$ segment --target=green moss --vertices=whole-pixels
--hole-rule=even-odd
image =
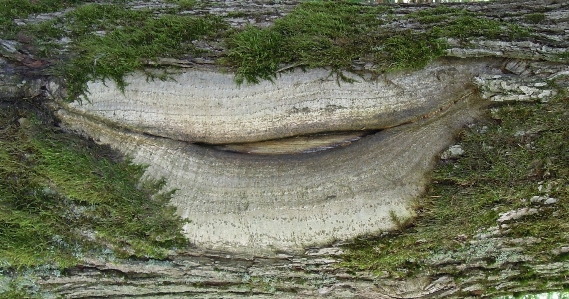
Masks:
[[[528,14],[524,16],[525,20],[528,22],[536,24],[543,22],[546,18],[545,14],[543,13],[531,13],[533,14]]]
[[[379,273],[386,271],[394,276],[413,275],[419,271],[435,273],[439,270],[432,262],[449,257],[474,257],[484,252],[484,247],[476,248],[468,242],[483,229],[496,226],[499,213],[535,205],[529,199],[537,195],[544,195],[558,199],[556,205],[543,208],[539,214],[520,219],[511,227],[505,237],[518,238],[532,236],[542,241],[524,246],[524,255],[530,256],[533,263],[544,263],[567,259],[565,255],[553,256],[551,251],[569,242],[568,227],[564,220],[569,216],[569,140],[569,125],[564,120],[569,109],[569,97],[560,98],[546,103],[520,103],[507,105],[493,110],[492,119],[464,131],[460,135],[460,143],[466,154],[455,160],[441,162],[432,175],[433,183],[426,194],[416,204],[416,212],[419,216],[410,228],[383,237],[358,239],[348,247],[344,265],[354,269],[369,270]],[[496,261],[515,257],[492,255]],[[519,277],[521,279],[533,279],[529,272]],[[516,267],[523,267],[524,263],[518,263]]]
[[[155,18],[151,11],[141,10],[136,11],[127,9],[118,5],[107,5],[89,4],[75,10],[65,17],[65,24],[71,28],[75,43],[74,48],[77,56],[64,66],[62,73],[67,80],[72,98],[85,92],[87,82],[98,79],[105,80],[109,79],[115,81],[121,90],[125,87],[124,76],[129,73],[142,68],[145,62],[158,58],[194,56],[202,51],[193,46],[192,41],[204,38],[209,35],[213,35],[227,26],[220,18],[212,16],[193,17],[189,16],[167,15]]]
[[[373,64],[375,75],[395,70],[421,68],[434,59],[443,56],[447,47],[446,39],[451,38],[467,41],[477,37],[518,39],[529,35],[529,31],[519,26],[485,18],[475,13],[442,5],[410,14],[406,19],[428,25],[426,30],[414,32],[383,28],[384,20],[392,18],[390,6],[365,5],[347,1],[322,1],[301,3],[290,13],[267,28],[246,27],[241,30],[232,30],[221,18],[207,15],[199,16],[184,16],[176,14],[181,10],[192,8],[197,4],[193,1],[172,0],[179,8],[163,10],[161,16],[156,16],[151,10],[133,10],[126,7],[123,1],[113,1],[109,4],[92,3],[79,6],[62,17],[47,22],[21,27],[19,31],[36,37],[34,46],[38,54],[49,57],[58,46],[58,40],[68,36],[72,41],[70,47],[72,55],[60,65],[56,72],[65,78],[69,87],[70,101],[87,93],[87,81],[99,79],[115,81],[121,89],[125,86],[124,75],[145,67],[145,63],[159,57],[189,58],[195,56],[207,56],[206,50],[196,48],[191,41],[224,39],[228,50],[221,55],[220,63],[235,70],[237,83],[256,83],[260,80],[273,80],[279,72],[296,68],[328,68],[341,79],[348,79],[341,73],[347,71],[357,73],[360,68],[354,65],[354,61]],[[16,9],[13,15],[26,15],[35,10],[27,7]],[[4,0],[8,3],[29,3],[22,0]],[[65,5],[53,6],[53,10],[69,4],[65,1]]]
[[[168,2],[174,3],[178,5],[181,10],[189,10],[195,8],[196,4],[196,0],[169,0]]]
[[[569,62],[569,51],[565,51],[565,52],[558,54],[558,59],[561,61],[565,61]]]
[[[59,132],[36,119],[35,115],[9,107],[4,109],[0,118],[0,176],[0,255],[3,264],[15,268],[54,263],[61,267],[75,264],[77,258],[93,249],[98,250],[108,247],[118,256],[144,256],[161,258],[172,247],[185,245],[185,240],[181,233],[182,220],[176,216],[174,208],[168,205],[170,193],[156,194],[163,184],[156,183],[140,186],[139,181],[144,168],[119,159],[110,149],[95,145],[91,142]]]
[[[376,38],[371,35],[383,23],[378,16],[386,11],[387,7],[374,7],[344,2],[306,2],[301,4],[290,14],[281,19],[275,21],[273,26],[261,29],[249,26],[227,38],[228,53],[223,62],[237,70],[236,79],[238,83],[246,82],[255,83],[260,79],[270,79],[275,77],[280,68],[289,66],[312,67],[328,67],[335,71],[349,69],[353,60],[371,52]]]
[[[463,9],[459,9],[443,5],[440,5],[434,8],[421,10],[410,14],[408,17],[410,19],[414,19],[421,23],[425,24],[438,23],[448,20],[454,16],[461,15],[467,15],[471,13]]]
[[[375,74],[396,70],[421,68],[434,59],[443,56],[447,47],[446,39],[451,38],[467,41],[477,37],[515,39],[528,37],[529,31],[519,26],[485,18],[478,14],[441,5],[431,9],[426,9],[409,15],[407,19],[430,25],[425,31],[412,32],[408,31],[388,30],[382,27],[383,19],[391,18],[388,6],[376,6],[364,5],[348,2],[305,2],[298,6],[288,15],[276,21],[273,26],[261,29],[249,26],[227,38],[228,55],[222,62],[236,70],[238,83],[247,82],[256,83],[261,79],[274,79],[279,71],[291,69],[296,66],[309,68],[326,67],[341,76],[342,71],[357,72],[352,64],[356,59],[375,64]]]
[[[57,41],[63,38],[71,38],[71,57],[67,59],[55,69],[56,74],[66,79],[70,98],[72,100],[87,92],[86,82],[93,80],[113,80],[121,89],[125,87],[124,76],[138,69],[142,69],[146,62],[159,58],[186,58],[204,54],[205,50],[196,48],[192,41],[212,38],[229,26],[221,18],[210,15],[196,16],[187,16],[165,13],[157,17],[152,10],[133,10],[126,7],[123,1],[112,1],[112,4],[103,4],[93,3],[81,5],[63,16],[46,22],[21,27],[20,31],[35,37],[35,47],[40,55],[48,57],[59,47]],[[187,7],[189,1],[176,1],[182,7]]]
[[[31,14],[54,12],[83,1],[77,0],[67,0],[63,1],[59,0],[0,0],[0,11],[2,12],[0,15],[0,36],[9,36],[17,33],[17,26],[14,19],[24,18]]]

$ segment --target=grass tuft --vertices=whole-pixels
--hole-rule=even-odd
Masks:
[[[528,22],[536,24],[543,22],[546,18],[546,15],[543,13],[531,13],[533,14],[528,14],[524,16],[525,20]]]
[[[496,248],[489,238],[486,243],[480,241],[478,246],[468,243],[487,228],[496,227],[499,213],[527,207],[537,207],[529,200],[536,195],[559,200],[553,206],[544,206],[539,214],[519,219],[511,225],[503,237],[514,239],[528,237],[540,238],[540,242],[524,245],[523,256],[529,256],[529,263],[548,263],[566,259],[566,255],[552,256],[551,251],[569,242],[568,227],[565,221],[569,215],[569,128],[567,120],[569,100],[565,95],[547,103],[515,103],[493,109],[492,117],[486,121],[463,131],[459,141],[466,154],[455,160],[442,161],[432,175],[433,182],[428,191],[417,203],[417,218],[409,228],[381,237],[359,239],[349,246],[344,258],[344,265],[353,269],[374,271],[379,274],[387,272],[394,276],[411,276],[421,273],[437,273],[440,269],[439,263],[449,257],[456,260],[480,257],[491,257],[498,267],[502,262],[519,257],[514,253],[492,253]],[[517,261],[515,267],[527,268],[529,264]]]
[[[163,258],[168,249],[187,244],[181,233],[182,220],[175,215],[175,209],[168,204],[171,193],[157,194],[164,182],[151,183],[140,186],[139,181],[144,168],[121,159],[108,148],[96,145],[84,139],[59,132],[39,120],[36,115],[11,107],[3,108],[0,117],[0,215],[0,253],[2,264],[14,268],[29,267],[44,264],[54,264],[60,267],[73,266],[77,259],[91,251],[109,248],[119,257],[133,256]]]
[[[291,13],[267,28],[245,27],[242,31],[236,32],[227,38],[228,55],[221,61],[226,65],[236,69],[238,83],[248,82],[255,83],[263,79],[273,80],[278,72],[296,67],[309,68],[324,67],[341,76],[342,71],[358,72],[352,63],[358,60],[374,63],[376,74],[396,70],[421,68],[431,61],[443,55],[447,47],[446,39],[452,38],[464,41],[478,37],[516,39],[529,36],[529,32],[525,28],[494,20],[487,19],[471,12],[441,5],[435,8],[427,9],[409,15],[407,19],[430,25],[429,29],[415,32],[396,30],[389,30],[383,27],[383,20],[390,17],[389,7],[365,5],[348,2],[304,2],[296,7]]]
[[[259,79],[274,79],[279,69],[290,69],[291,65],[305,68],[326,67],[334,71],[350,69],[353,60],[371,52],[376,40],[370,33],[376,31],[383,22],[379,16],[387,11],[387,7],[367,6],[345,2],[306,2],[299,5],[293,12],[281,19],[275,21],[274,25],[268,28],[257,28],[249,25],[241,31],[235,33],[227,39],[228,54],[222,61],[226,65],[236,69],[238,83],[248,82],[257,83]]]
[[[76,42],[74,46],[75,52],[80,53],[64,66],[62,73],[67,80],[71,98],[86,93],[86,82],[94,80],[113,80],[122,91],[126,84],[123,77],[136,70],[141,69],[146,61],[158,58],[181,57],[189,57],[194,56],[202,52],[191,42],[216,33],[227,26],[219,17],[211,16],[202,16],[198,17],[171,15],[165,15],[155,18],[150,10],[131,10],[119,5],[88,4],[78,8],[65,17],[65,22],[72,30],[71,34]]]

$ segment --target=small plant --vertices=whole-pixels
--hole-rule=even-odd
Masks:
[[[545,14],[543,13],[531,13],[533,14],[528,14],[524,16],[525,20],[530,23],[537,24],[543,22],[546,18]]]
[[[139,180],[144,169],[120,158],[108,148],[96,145],[84,139],[59,132],[39,119],[38,115],[11,107],[4,107],[0,115],[0,187],[0,262],[14,269],[44,264],[54,264],[60,267],[74,265],[80,257],[89,252],[109,248],[119,257],[137,256],[162,258],[169,249],[187,244],[181,233],[183,221],[175,215],[175,209],[168,204],[171,193],[157,193],[163,186],[162,182],[140,185]]]
[[[274,79],[278,72],[298,67],[305,68],[328,68],[340,78],[347,78],[342,75],[342,71],[357,72],[353,67],[353,61],[360,59],[374,63],[376,74],[397,70],[422,68],[431,61],[443,55],[448,46],[446,42],[448,38],[458,39],[466,42],[476,37],[516,39],[528,36],[530,31],[522,27],[482,17],[475,13],[442,5],[435,8],[422,10],[409,15],[408,19],[431,25],[428,30],[418,32],[386,30],[381,26],[390,13],[388,6],[374,6],[345,2],[305,2],[296,7],[289,15],[275,21],[274,25],[267,28],[257,28],[249,25],[241,31],[230,35],[227,39],[228,55],[221,61],[226,65],[236,69],[238,83],[248,82],[255,83],[262,79]]]
[[[394,277],[414,275],[418,273],[440,273],[440,263],[450,260],[467,262],[471,258],[482,259],[487,256],[493,267],[499,267],[503,264],[520,270],[520,275],[510,279],[532,284],[538,292],[547,286],[539,283],[540,278],[529,275],[525,269],[532,269],[532,263],[553,263],[568,258],[565,254],[551,255],[552,250],[569,243],[568,226],[564,221],[569,215],[569,171],[569,125],[563,119],[569,107],[569,99],[564,95],[545,103],[517,103],[495,108],[491,118],[460,133],[460,142],[466,154],[456,160],[441,162],[432,175],[433,182],[426,193],[416,204],[416,212],[418,216],[410,227],[378,237],[364,237],[347,246],[343,265],[355,269],[372,271],[378,274],[388,272]],[[527,207],[533,205],[529,199],[536,195],[543,194],[558,199],[554,206],[544,208],[540,214],[520,219],[510,224],[507,232],[498,241],[531,237],[541,241],[524,245],[523,254],[498,250],[493,238],[478,240],[475,236],[496,225],[500,213]],[[402,222],[392,213],[391,218],[396,224]],[[528,261],[518,261],[522,255]],[[449,273],[456,276],[461,273]]]

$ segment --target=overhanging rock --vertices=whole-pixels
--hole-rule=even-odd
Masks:
[[[166,178],[165,190],[177,189],[172,201],[182,216],[190,221],[184,228],[185,234],[192,243],[205,248],[254,253],[277,251],[295,251],[307,246],[347,239],[360,235],[396,228],[400,220],[413,216],[412,202],[422,193],[436,156],[452,142],[454,136],[461,127],[479,117],[481,108],[490,101],[481,98],[477,90],[485,88],[478,78],[503,75],[504,60],[494,59],[455,59],[440,59],[420,71],[392,73],[376,80],[359,79],[356,83],[339,83],[325,70],[298,71],[284,74],[273,83],[236,86],[231,76],[210,70],[188,70],[175,74],[172,81],[147,81],[144,76],[134,75],[128,78],[128,85],[123,95],[112,83],[91,82],[89,101],[69,104],[59,103],[58,114],[66,128],[82,133],[118,149],[134,158],[134,162],[149,165],[145,177],[150,179]],[[221,151],[195,142],[216,144],[266,140],[313,133],[359,130],[364,128],[382,130],[350,145],[326,151],[300,155],[260,156]],[[517,75],[503,78],[519,79]]]

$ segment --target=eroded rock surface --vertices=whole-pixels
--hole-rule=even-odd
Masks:
[[[426,182],[425,176],[439,153],[450,145],[456,132],[480,114],[480,107],[497,100],[497,95],[510,95],[513,90],[530,93],[523,100],[546,100],[555,94],[549,85],[537,84],[561,72],[563,68],[534,65],[524,73],[504,74],[504,66],[513,65],[508,59],[440,59],[421,71],[393,73],[380,80],[341,84],[329,78],[326,70],[287,73],[273,83],[237,86],[230,76],[209,70],[189,69],[177,75],[173,81],[148,82],[140,75],[131,76],[124,95],[114,85],[97,82],[90,85],[91,94],[88,102],[60,104],[59,116],[66,127],[112,146],[133,157],[136,163],[150,165],[145,175],[151,179],[166,178],[166,189],[177,189],[172,201],[181,216],[191,221],[184,229],[190,241],[201,247],[242,252],[298,251],[305,246],[325,243],[394,228],[393,214],[403,218],[411,217],[410,202],[421,194]],[[302,134],[361,129],[385,129],[347,146],[327,151],[299,155],[261,156],[225,152],[193,143],[197,141],[214,143],[259,141]],[[539,87],[538,92],[527,91]]]
[[[393,214],[403,218],[411,217],[410,202],[422,192],[426,182],[424,176],[431,169],[436,155],[448,146],[457,130],[477,116],[482,102],[473,88],[472,79],[480,73],[498,73],[500,63],[492,60],[461,61],[453,59],[436,62],[422,71],[392,74],[379,81],[338,84],[335,80],[330,80],[325,70],[284,74],[276,83],[237,87],[231,77],[210,71],[190,70],[178,75],[173,81],[147,83],[141,76],[132,76],[124,96],[117,88],[97,83],[91,85],[90,101],[62,106],[59,115],[66,126],[108,144],[134,157],[134,162],[149,165],[146,177],[154,179],[166,178],[166,189],[177,189],[172,202],[178,209],[179,214],[191,221],[184,229],[190,241],[202,247],[236,251],[259,252],[278,250],[296,251],[307,245],[321,244],[394,228]],[[348,146],[328,151],[301,155],[259,156],[222,152],[186,141],[243,142],[317,132],[361,129],[359,128],[389,128]]]
[[[136,131],[177,140],[215,144],[253,142],[321,132],[384,129],[413,121],[457,100],[472,88],[472,77],[480,73],[489,74],[501,73],[496,62],[485,60],[460,62],[450,59],[437,62],[422,70],[387,75],[383,78],[368,81],[363,78],[354,77],[358,82],[352,83],[340,82],[327,70],[322,69],[284,73],[274,83],[267,81],[254,85],[236,86],[232,74],[224,74],[216,70],[187,70],[173,76],[173,80],[148,82],[145,75],[139,74],[128,78],[124,94],[110,82],[94,82],[89,85],[89,99],[67,105],[67,110],[103,119],[111,123]]]

